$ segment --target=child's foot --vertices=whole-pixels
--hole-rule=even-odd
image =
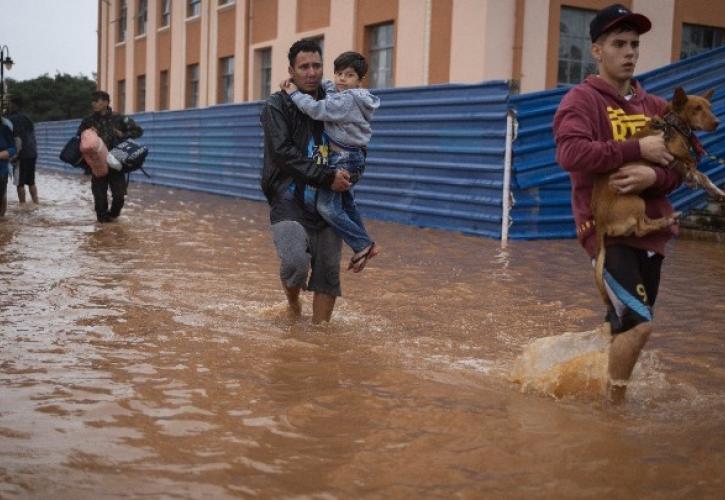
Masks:
[[[348,270],[352,269],[354,273],[358,273],[363,270],[368,260],[369,260],[376,256],[379,252],[376,244],[373,243],[361,251],[357,253],[352,257],[348,266]]]

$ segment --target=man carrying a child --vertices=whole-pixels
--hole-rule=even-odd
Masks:
[[[313,292],[312,323],[330,321],[336,299],[340,294],[340,266],[342,239],[336,232],[319,214],[316,207],[316,188],[327,188],[336,192],[347,191],[351,185],[349,173],[343,169],[327,169],[327,142],[323,133],[324,123],[311,118],[298,109],[286,93],[281,91],[273,94],[268,98],[262,111],[261,120],[264,132],[264,157],[261,186],[270,206],[270,220],[274,242],[280,261],[280,276],[291,314],[301,315],[300,292],[305,289]],[[321,49],[315,41],[301,40],[292,45],[288,53],[290,77],[299,91],[318,99],[325,99],[325,91],[321,86],[323,70]]]

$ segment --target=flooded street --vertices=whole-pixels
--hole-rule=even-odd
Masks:
[[[368,227],[383,251],[361,274],[343,273],[343,293],[329,326],[310,326],[311,300],[306,296],[302,322],[287,319],[265,204],[132,183],[122,217],[115,224],[96,224],[88,177],[39,171],[38,183],[42,206],[19,209],[10,185],[8,213],[0,229],[0,498],[317,498],[721,498],[725,489],[725,246],[702,242],[676,241],[665,261],[653,335],[636,370],[625,406],[605,409],[597,397],[554,397],[522,390],[510,380],[511,367],[525,345],[540,337],[594,329],[603,315],[589,263],[575,241],[512,242],[505,253],[497,241],[374,221]]]

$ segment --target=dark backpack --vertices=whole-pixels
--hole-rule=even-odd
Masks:
[[[147,147],[138,143],[131,139],[126,139],[116,145],[114,148],[110,150],[110,154],[116,158],[122,165],[121,173],[130,173],[140,169],[147,177],[150,177],[143,168],[143,164],[149,151]]]
[[[75,167],[86,168],[80,149],[80,135],[75,135],[65,145],[60,153],[59,157],[61,161],[68,163]]]

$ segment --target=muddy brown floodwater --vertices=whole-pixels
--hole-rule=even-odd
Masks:
[[[551,335],[590,330],[600,322],[601,309],[587,259],[574,241],[515,242],[503,253],[497,241],[373,221],[368,225],[383,251],[361,275],[343,274],[343,294],[329,326],[309,326],[310,302],[306,296],[303,321],[287,320],[264,204],[152,186],[132,185],[126,209],[117,224],[95,224],[88,177],[39,172],[42,206],[18,209],[14,192],[9,193],[9,210],[0,227],[0,498],[311,498],[722,498],[725,491],[725,417],[724,320],[725,246],[704,242],[676,241],[666,262],[653,334],[636,369],[626,405],[605,409],[598,397],[555,397],[520,390],[508,377],[514,361],[530,341]]]

